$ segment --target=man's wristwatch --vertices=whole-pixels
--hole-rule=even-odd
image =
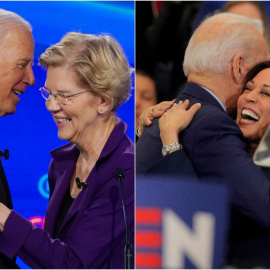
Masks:
[[[173,144],[163,146],[162,149],[162,154],[164,158],[166,155],[170,154],[171,151],[175,149],[181,149],[183,148],[181,144],[179,143],[171,143]]]

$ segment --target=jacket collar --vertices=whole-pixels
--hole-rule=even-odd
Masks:
[[[45,229],[54,236],[54,227],[57,215],[62,203],[65,193],[69,186],[76,164],[79,155],[79,151],[75,144],[69,143],[54,150],[50,152],[52,157],[54,161],[54,166],[53,168],[54,176],[57,181],[54,188],[52,198],[51,196],[46,215]],[[116,118],[116,125],[109,137],[104,147],[96,164],[90,173],[89,178],[97,177],[96,172],[99,162],[111,154],[120,143],[125,135],[127,128],[126,124],[118,118]],[[91,181],[91,183],[88,183],[88,187],[80,192],[76,199],[71,206],[64,219],[59,232],[61,232],[65,226],[69,221],[79,210],[82,205],[86,206],[88,205],[87,201],[91,200],[95,193],[96,188],[98,181]]]
[[[194,83],[190,83],[189,81],[186,86],[182,93],[179,95],[177,100],[180,100],[180,97],[182,100],[181,94],[184,94],[200,100],[200,101],[208,103],[214,106],[215,106],[223,111],[225,111],[224,110],[217,100],[209,93],[199,85]]]

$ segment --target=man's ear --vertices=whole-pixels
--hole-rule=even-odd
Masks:
[[[109,99],[103,98],[105,97],[100,97],[100,103],[98,107],[98,113],[101,114],[101,115],[106,113],[111,110],[112,105],[112,101]]]
[[[244,68],[244,60],[242,56],[241,55],[237,55],[233,58],[231,68],[231,74],[233,79],[235,83],[240,84],[241,84],[245,75]]]

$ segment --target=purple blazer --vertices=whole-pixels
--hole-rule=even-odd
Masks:
[[[0,235],[0,252],[12,259],[17,253],[24,262],[33,268],[98,268],[102,269],[115,268],[124,268],[125,227],[123,214],[120,184],[115,178],[115,169],[121,167],[125,172],[125,178],[123,182],[127,217],[129,224],[132,245],[134,251],[134,143],[125,135],[127,126],[117,117],[117,123],[102,151],[99,158],[87,179],[88,186],[79,193],[66,215],[60,228],[59,234],[53,239],[55,223],[60,207],[74,171],[79,152],[76,146],[70,143],[51,151],[52,159],[49,168],[50,199],[46,214],[45,225],[45,230],[36,227],[13,210],[7,220],[4,230]],[[91,139],[91,133],[88,138]]]

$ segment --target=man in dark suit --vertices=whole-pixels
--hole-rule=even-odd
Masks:
[[[1,159],[0,157],[0,202],[4,204],[11,209],[13,208],[11,199],[9,187],[7,182],[5,174],[2,166]],[[18,268],[16,264],[15,263],[15,258],[12,260],[7,259],[5,256],[0,253],[0,267],[1,269],[8,268],[12,269],[13,268]]]
[[[231,199],[231,227],[228,259],[227,263],[231,263],[235,266],[248,268],[259,265],[270,267],[269,257],[262,253],[254,251],[254,243],[263,235],[262,231],[269,235],[268,231],[270,227],[270,207],[269,200],[270,182],[263,173],[262,169],[254,164],[251,156],[246,152],[243,135],[233,119],[236,109],[236,103],[243,86],[243,81],[247,72],[255,63],[265,60],[267,56],[266,44],[261,33],[251,20],[238,15],[226,14],[220,14],[206,19],[194,33],[185,52],[184,71],[188,79],[187,85],[175,101],[190,99],[190,105],[200,102],[202,106],[187,129],[181,132],[179,139],[185,149],[169,153],[164,158],[161,153],[162,145],[158,124],[158,119],[154,120],[152,126],[145,129],[141,137],[136,144],[136,174],[154,173],[152,167],[167,168],[174,165],[169,160],[176,159],[180,165],[185,154],[190,158],[195,168],[200,181],[220,183],[228,187]],[[263,244],[270,243],[268,236],[261,238]],[[181,179],[182,172],[179,168],[178,175]],[[267,254],[270,254],[270,244],[267,244],[268,248]]]
[[[13,114],[16,110],[16,106],[20,100],[19,95],[24,93],[28,85],[34,85],[35,81],[32,68],[34,48],[34,42],[32,34],[32,28],[30,24],[18,15],[12,12],[0,9],[0,79],[0,117],[10,114]],[[12,210],[12,202],[8,183],[3,168],[0,156],[0,201]],[[2,254],[0,252],[0,269],[13,269],[18,267],[15,263],[16,258],[10,260]],[[4,142],[2,142],[1,147],[2,147]]]

